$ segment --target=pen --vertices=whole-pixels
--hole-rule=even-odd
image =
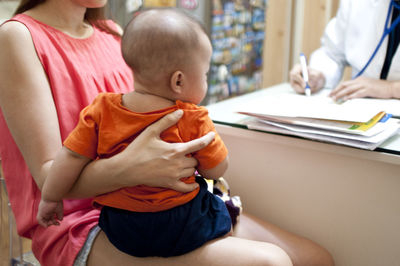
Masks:
[[[304,53],[300,53],[300,63],[301,65],[303,78],[306,84],[305,91],[306,96],[310,96],[311,94],[311,89],[308,83],[308,78],[309,80],[307,67],[306,56],[305,57]]]

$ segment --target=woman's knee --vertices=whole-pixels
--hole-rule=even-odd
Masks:
[[[224,240],[215,242],[212,246],[214,246],[213,250],[219,250],[219,254],[224,254],[228,266],[229,265],[252,265],[256,266],[260,265],[264,266],[268,265],[275,266],[293,266],[292,262],[288,254],[281,248],[276,245],[270,243],[248,240],[238,238],[234,237],[229,237]]]
[[[257,261],[258,260],[256,265],[263,265],[284,266],[291,266],[293,265],[291,260],[288,254],[281,248],[275,245],[267,243],[263,243],[264,247],[261,247],[258,252],[254,253],[257,257]]]
[[[307,249],[309,250],[304,250],[304,252],[298,251],[295,257],[296,258],[292,258],[294,266],[333,266],[335,265],[334,260],[332,256],[327,250],[320,246],[312,246],[314,247]]]

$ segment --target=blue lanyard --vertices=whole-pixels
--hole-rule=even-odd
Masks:
[[[371,56],[367,63],[365,65],[353,78],[354,79],[362,75],[373,59],[374,58],[387,35],[389,35],[400,22],[400,17],[399,15],[392,24],[388,28],[390,15],[393,9],[393,8],[400,9],[400,5],[394,2],[396,1],[392,0],[391,0],[387,14],[383,33],[381,38],[379,42]]]

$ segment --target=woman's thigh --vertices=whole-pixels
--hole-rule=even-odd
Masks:
[[[294,265],[321,266],[330,266],[334,265],[334,261],[330,253],[326,249],[314,242],[308,239],[292,233],[285,230],[249,214],[242,214],[237,225],[235,226],[233,236],[246,239],[271,243],[280,247],[288,253]]]
[[[165,266],[172,265],[176,266],[183,265],[202,265],[206,266],[221,265],[261,265],[288,266],[292,265],[290,258],[285,251],[277,246],[269,243],[262,242],[243,239],[235,237],[227,237],[221,238],[211,241],[199,248],[189,253],[180,256],[167,258],[150,257],[144,258],[135,258],[117,250],[108,240],[104,233],[100,232],[95,241],[88,259],[87,265],[133,265],[137,266],[144,265],[148,266],[155,265],[161,265]]]

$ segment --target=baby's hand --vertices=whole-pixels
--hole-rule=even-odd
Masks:
[[[50,226],[51,225],[60,225],[59,220],[60,222],[63,218],[63,202],[61,201],[56,202],[50,201],[46,201],[42,199],[40,202],[37,217],[38,222],[41,226],[46,227]]]

